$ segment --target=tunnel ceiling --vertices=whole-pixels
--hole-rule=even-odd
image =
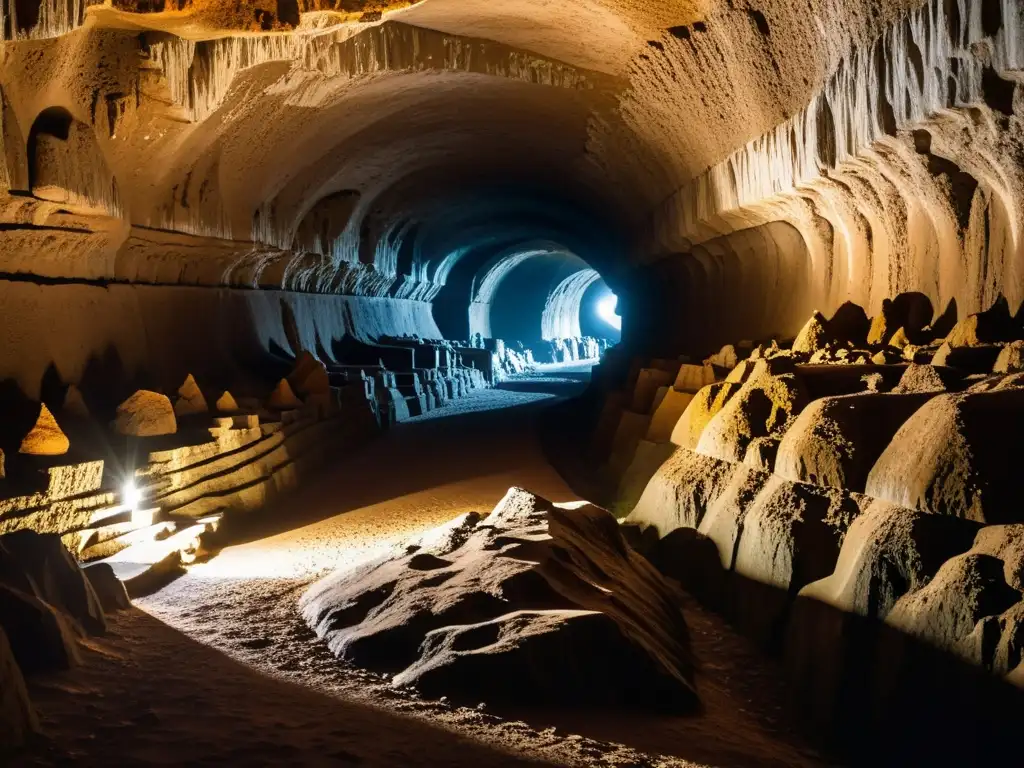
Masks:
[[[673,279],[698,315],[709,297],[747,291],[756,273],[791,294],[790,308],[757,307],[757,324],[782,333],[809,309],[855,300],[873,311],[885,297],[907,289],[924,291],[939,309],[955,298],[963,308],[979,308],[1007,288],[1021,261],[1017,217],[1021,192],[1014,96],[1024,25],[1011,0],[781,0],[707,1],[589,0],[585,2],[430,0],[334,10],[324,2],[261,5],[250,19],[246,6],[210,0],[170,12],[128,0],[91,8],[66,0],[6,4],[1,80],[7,187],[49,202],[50,207],[9,202],[15,217],[37,222],[82,214],[109,216],[105,234],[75,248],[104,269],[151,258],[137,243],[139,230],[170,231],[238,245],[200,263],[181,266],[193,282],[245,284],[431,301],[443,294],[448,277],[471,280],[489,259],[534,241],[548,241],[600,272],[612,288],[628,286],[632,268],[673,259]],[[56,109],[67,116],[72,138],[56,144],[46,129]]]

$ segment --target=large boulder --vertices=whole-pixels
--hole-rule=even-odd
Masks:
[[[804,409],[781,440],[774,469],[777,474],[790,480],[855,491],[864,491],[868,475],[875,462],[888,445],[901,425],[931,397],[927,394],[903,395],[867,393],[825,398],[813,402]]]
[[[23,673],[28,675],[39,672],[68,669],[82,662],[77,647],[74,627],[61,612],[34,596],[0,583],[0,627],[7,636],[15,659]]]
[[[19,453],[29,455],[46,456],[63,455],[69,450],[70,446],[69,440],[60,428],[52,414],[44,403],[42,404],[33,426],[20,443]]]
[[[207,413],[209,409],[207,402],[192,374],[188,375],[178,391],[178,398],[174,405],[175,414],[180,417]]]
[[[174,409],[168,397],[162,394],[146,390],[139,390],[118,406],[114,426],[115,430],[122,435],[144,437],[174,434],[178,430]]]
[[[807,401],[806,391],[796,374],[793,362],[785,357],[758,361],[741,387],[709,422],[702,432],[696,450],[701,453],[728,461],[742,462],[751,441],[758,437],[781,436]]]
[[[994,343],[1006,340],[1013,337],[1014,325],[1006,300],[1001,298],[988,310],[968,316],[955,325],[945,338],[946,343],[953,347],[960,347]]]
[[[0,758],[9,750],[21,746],[31,734],[38,731],[39,725],[35,712],[29,700],[24,680],[20,669],[16,661],[5,632],[0,627]]]
[[[108,563],[102,562],[83,567],[83,572],[96,594],[104,612],[111,613],[131,607],[131,603],[124,583],[118,578],[113,569]]]
[[[1006,523],[1024,520],[1024,509],[1020,502],[1020,467],[1024,465],[1024,444],[1013,431],[1013,425],[1024,423],[1024,389],[1013,388],[986,392],[938,395],[927,402],[903,424],[868,475],[866,494],[891,501],[901,506],[988,523]]]
[[[673,587],[644,559],[627,545],[613,516],[593,506],[559,507],[520,489],[512,489],[487,518],[468,513],[377,560],[315,583],[299,602],[305,619],[339,657],[366,667],[393,672],[395,685],[413,685],[432,696],[446,695],[461,701],[521,704],[543,700],[557,704],[606,705],[674,711],[689,710],[697,705],[687,630]]]
[[[36,597],[71,617],[88,632],[100,634],[107,630],[102,606],[94,590],[77,562],[61,541],[60,537],[54,534],[40,534],[27,528],[0,536],[0,583]]]
[[[680,527],[697,528],[709,506],[722,491],[726,480],[735,468],[733,464],[683,448],[679,448],[658,467],[648,483],[634,509],[626,518],[626,522],[644,527],[654,526],[661,537]]]
[[[1006,345],[1002,348],[992,369],[994,373],[1012,373],[1024,371],[1024,341],[1015,341]]]
[[[302,407],[302,402],[295,394],[287,379],[281,379],[270,396],[267,402],[268,407],[275,410],[288,410],[297,409]]]
[[[691,400],[677,421],[669,440],[675,445],[692,450],[696,448],[704,429],[714,416],[722,410],[732,395],[740,389],[739,383],[722,382],[705,386]]]

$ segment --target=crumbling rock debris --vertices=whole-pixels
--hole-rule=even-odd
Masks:
[[[174,413],[179,417],[207,413],[209,409],[205,398],[192,374],[188,375],[178,391],[178,398],[174,405]]]
[[[484,520],[472,512],[426,534],[390,555],[315,583],[301,599],[302,615],[338,656],[370,668],[395,672],[394,684],[416,686],[429,695],[500,704],[542,700],[557,704],[624,706],[686,711],[697,705],[686,625],[672,588],[649,563],[626,544],[612,515],[591,505],[563,508],[514,487]]]
[[[168,397],[160,393],[146,390],[139,390],[118,406],[114,427],[118,433],[129,436],[144,437],[174,434],[177,430],[177,423],[174,410]]]
[[[70,446],[69,440],[60,428],[52,414],[45,404],[41,404],[39,413],[33,426],[23,439],[19,448],[19,453],[28,455],[47,456],[63,455],[69,450]]]

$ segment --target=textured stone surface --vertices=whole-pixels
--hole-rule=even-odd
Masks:
[[[114,428],[122,435],[145,437],[173,434],[177,431],[177,423],[174,410],[168,397],[160,393],[144,390],[140,390],[118,406]]]
[[[501,702],[530,702],[540,695],[553,704],[582,703],[674,710],[690,709],[697,703],[686,626],[671,587],[645,559],[630,550],[609,513],[588,505],[565,510],[520,489],[512,489],[486,519],[470,512],[381,559],[329,577],[311,587],[301,600],[303,616],[338,656],[366,667],[397,672],[394,684],[419,686],[431,697],[443,694],[474,702],[484,697]],[[615,657],[615,668],[595,674],[595,664]],[[638,698],[640,690],[657,693]]]

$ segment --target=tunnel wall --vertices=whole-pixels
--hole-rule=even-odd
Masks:
[[[227,388],[252,376],[270,378],[303,348],[332,363],[339,356],[337,345],[347,338],[420,333],[432,323],[428,306],[419,302],[361,297],[322,296],[270,290],[132,285],[42,284],[29,281],[0,280],[0,299],[7,318],[0,328],[0,380],[14,380],[27,396],[38,400],[48,369],[53,366],[63,384],[76,383],[93,390],[105,387],[127,389],[147,385],[173,392],[188,373]]]

